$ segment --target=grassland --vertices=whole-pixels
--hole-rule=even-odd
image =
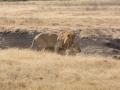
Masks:
[[[88,56],[82,55],[74,57],[66,57],[58,55],[56,55],[52,53],[48,53],[48,52],[40,54],[40,53],[35,51],[24,49],[25,50],[13,49],[10,49],[6,50],[0,50],[0,89],[3,90],[52,90],[89,90],[119,90],[120,86],[120,74],[119,76],[120,70],[120,62],[111,58],[105,58],[98,56]]]
[[[119,23],[120,25],[120,15],[119,17],[120,11],[120,4],[119,0],[102,0],[98,1],[94,0],[88,1],[90,0],[81,0],[79,1],[39,1],[19,2],[1,2],[0,5],[1,9],[0,7],[0,31],[5,31],[3,30],[10,31],[15,31],[16,29],[25,30],[29,30],[27,31],[34,30],[40,31],[43,30],[57,30],[57,31],[61,30],[65,30],[66,28],[70,30],[73,30],[82,29],[81,36],[86,37],[92,35],[98,36],[96,35],[98,34],[94,32],[93,29],[97,29],[99,28],[101,32],[102,33],[108,36],[112,36],[114,38],[118,38],[120,37],[119,30],[112,31],[112,29],[118,29],[120,28]],[[109,31],[107,30],[105,29],[109,29]],[[89,31],[88,29],[89,27]]]
[[[100,55],[96,52],[104,53],[106,51],[111,52],[116,50],[119,54],[120,50],[119,47],[115,48],[115,47],[100,46],[104,42],[109,42],[105,39],[110,37],[112,45],[114,45],[115,39],[119,41],[120,37],[120,0],[98,0],[100,1],[92,0],[82,0],[60,1],[54,0],[56,1],[33,1],[21,2],[23,1],[17,2],[0,2],[0,48],[6,45],[8,49],[0,49],[0,90],[120,90],[120,64],[119,60],[114,59],[110,56],[106,57]],[[80,35],[81,42],[80,42],[82,53],[78,56],[73,57],[71,56],[67,57],[48,52],[40,53],[34,50],[27,49],[9,48],[11,46],[16,45],[20,43],[21,47],[29,47],[31,42],[27,39],[31,37],[29,37],[29,33],[33,31],[54,31],[77,30],[81,29]],[[11,33],[17,30],[22,31],[27,31],[28,38],[23,35],[23,36],[16,33],[16,36],[14,36],[15,33],[9,35],[1,32],[11,31]],[[83,39],[87,40],[90,36],[95,36],[94,41],[99,42],[100,43],[92,43],[97,45],[95,49],[95,45],[92,46]],[[94,51],[89,55],[83,52],[89,52]]]

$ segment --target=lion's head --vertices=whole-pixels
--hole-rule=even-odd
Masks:
[[[75,35],[73,31],[71,31],[63,33],[63,39],[62,37],[63,46],[64,50],[66,47],[66,49],[70,47],[74,42],[75,38]]]
[[[76,55],[76,53],[80,53],[81,51],[80,47],[78,45],[74,44],[70,47],[70,48],[66,50],[66,53],[65,51],[66,56],[71,55]]]
[[[73,51],[73,52],[78,53],[82,52],[81,51],[80,46],[76,45],[72,45]]]

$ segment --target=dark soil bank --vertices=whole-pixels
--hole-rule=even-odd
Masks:
[[[82,53],[87,54],[97,54],[105,56],[116,55],[120,55],[120,39],[112,39],[111,37],[101,36],[99,37],[92,36],[88,37],[84,37],[80,38],[78,37],[75,41],[75,43],[79,44],[81,48],[82,52]],[[34,31],[30,32],[32,31],[23,31],[17,30],[13,32],[12,31],[8,31],[0,32],[0,47],[1,49],[14,48],[21,48],[26,49],[30,47],[32,43],[33,39],[36,35],[40,33],[41,32]],[[35,44],[33,48],[34,49],[35,49],[36,51],[37,47]]]

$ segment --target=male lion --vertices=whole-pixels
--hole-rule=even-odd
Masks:
[[[62,35],[60,35],[53,33],[47,33],[43,32],[45,33],[41,33],[36,36],[33,40],[32,44],[30,48],[32,48],[32,47],[34,43],[35,42],[38,46],[40,50],[41,47],[41,52],[45,50],[45,48],[50,47],[54,47],[56,53],[58,53],[59,49],[66,49],[70,47],[73,43],[74,41],[74,37],[75,37],[73,33],[74,32],[67,32]]]
[[[41,48],[41,52],[45,50],[45,48],[50,47],[54,47],[55,49],[56,54],[61,46],[62,46],[60,41],[62,40],[58,40],[58,35],[54,33],[41,33],[36,36],[35,37],[33,40],[32,44],[30,48],[32,48],[32,47],[34,43],[35,42],[38,46],[40,50]]]

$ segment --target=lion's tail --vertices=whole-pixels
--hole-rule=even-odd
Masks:
[[[31,44],[30,49],[33,47],[34,43],[35,40],[33,38],[32,45]]]

